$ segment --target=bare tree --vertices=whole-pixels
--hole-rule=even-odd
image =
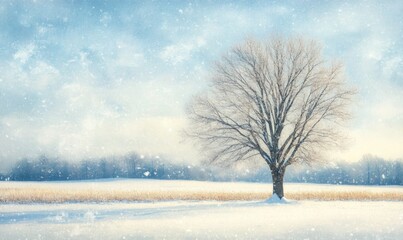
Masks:
[[[229,164],[239,161],[257,157],[261,158],[269,165],[273,181],[273,195],[277,194],[280,199],[284,196],[283,185],[284,174],[287,166],[296,163],[310,163],[318,160],[320,150],[333,144],[337,141],[340,124],[348,117],[347,107],[355,91],[344,85],[341,64],[326,64],[321,55],[321,48],[318,43],[300,38],[287,38],[276,37],[264,42],[249,40],[231,50],[216,63],[212,77],[212,83],[208,91],[196,96],[188,107],[188,113],[191,123],[190,135],[200,140],[203,148],[212,154],[211,163]]]

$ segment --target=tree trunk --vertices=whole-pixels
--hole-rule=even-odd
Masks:
[[[276,194],[280,199],[284,197],[283,181],[284,177],[285,169],[284,170],[280,169],[275,169],[271,171],[273,183],[273,195]]]

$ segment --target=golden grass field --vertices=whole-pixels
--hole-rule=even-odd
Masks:
[[[176,200],[214,200],[218,201],[249,200],[263,200],[268,198],[271,194],[268,183],[263,189],[260,184],[257,188],[253,188],[249,191],[244,186],[240,185],[238,190],[235,182],[230,188],[224,186],[223,188],[212,187],[207,184],[204,189],[202,185],[197,188],[184,187],[178,183],[177,187],[174,185],[167,189],[151,187],[137,187],[135,183],[133,187],[118,187],[118,182],[115,189],[110,183],[105,185],[101,182],[90,185],[80,185],[76,186],[63,183],[61,185],[44,183],[9,185],[6,183],[0,184],[0,202],[5,203],[53,203],[76,202],[100,202],[123,201],[153,201]],[[403,193],[402,189],[387,188],[380,188],[375,191],[370,187],[348,187],[344,188],[339,186],[333,188],[330,185],[325,188],[317,187],[310,187],[304,188],[304,185],[298,185],[298,188],[292,187],[289,191],[285,191],[286,198],[294,200],[310,200],[333,201],[345,200],[360,201],[403,201]],[[213,183],[219,186],[220,183]]]
[[[249,200],[263,200],[269,197],[272,193],[240,192],[194,192],[176,191],[170,192],[138,191],[99,191],[89,190],[85,191],[79,190],[61,190],[31,189],[19,189],[7,188],[1,190],[0,202],[6,203],[8,202],[31,203],[53,203],[76,202],[98,202],[121,201],[152,201],[175,200],[214,200],[218,201]],[[316,191],[314,192],[291,192],[285,195],[288,199],[299,200],[317,200],[328,201],[351,200],[362,201],[360,200],[371,201],[403,201],[403,194],[390,192],[381,193],[365,192],[340,192]]]

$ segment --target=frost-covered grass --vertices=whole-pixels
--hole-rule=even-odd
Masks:
[[[60,182],[0,182],[0,202],[7,203],[53,203],[76,202],[100,202],[123,201],[151,201],[174,200],[201,200],[230,201],[239,200],[246,201],[267,199],[271,194],[271,184],[253,183],[231,183],[184,181],[139,180],[111,180]],[[342,200],[371,201],[403,201],[403,187],[379,187],[357,186],[324,185],[312,184],[289,184],[285,183],[286,198],[297,200],[311,200],[334,201]]]

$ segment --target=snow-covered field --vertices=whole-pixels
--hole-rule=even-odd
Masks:
[[[95,203],[29,204],[7,203],[0,204],[0,239],[195,239],[360,239],[400,239],[403,235],[403,201],[297,201],[286,204],[268,204],[261,201],[178,201],[116,202]],[[35,183],[1,182],[0,188],[7,186],[24,187],[37,185],[43,187],[84,189],[94,188],[107,190],[133,188],[139,188],[166,191],[268,191],[270,184],[246,183],[220,183],[184,181],[121,180],[112,181],[53,183]],[[338,191],[361,190],[378,192],[387,191],[402,192],[403,187],[374,187],[340,186],[305,184],[286,184],[286,191],[304,191],[333,190]]]

